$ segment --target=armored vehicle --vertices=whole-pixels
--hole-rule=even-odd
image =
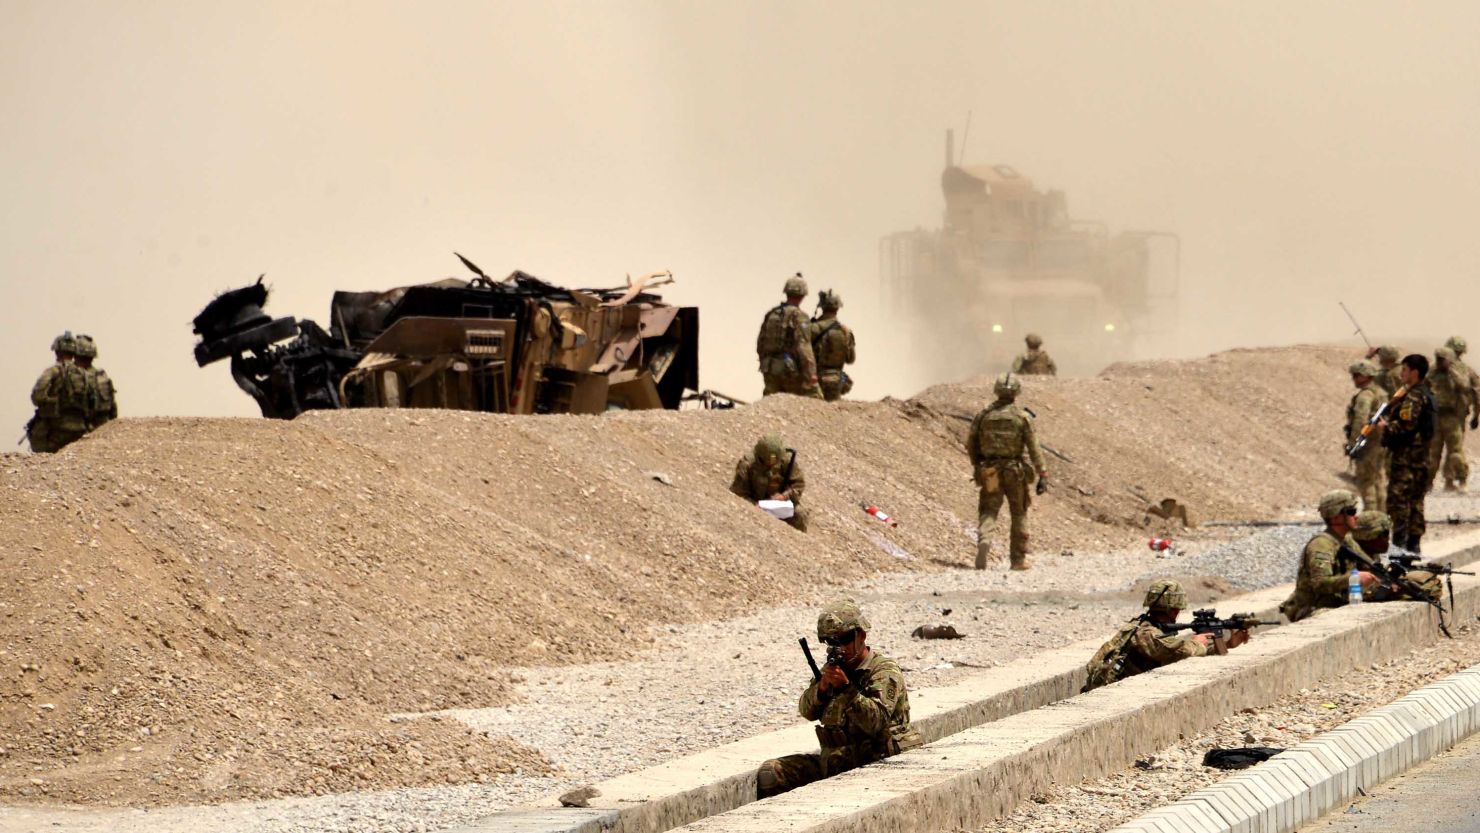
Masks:
[[[698,389],[698,308],[668,305],[650,290],[672,281],[670,273],[655,273],[613,289],[564,289],[517,270],[502,280],[492,280],[473,263],[457,255],[476,276],[470,280],[452,279],[376,292],[335,292],[331,300],[328,331],[314,321],[268,315],[264,310],[270,292],[260,277],[256,283],[220,294],[194,320],[196,361],[201,367],[228,358],[235,383],[256,400],[264,417],[290,419],[306,410],[357,407],[441,408],[508,413],[596,413],[610,409],[678,408],[687,390]]]
[[[1093,373],[1111,361],[1131,357],[1145,338],[1164,337],[1177,312],[1179,242],[1175,234],[1146,231],[1111,233],[1103,223],[1072,219],[1064,192],[1038,189],[1032,180],[1008,165],[962,166],[956,163],[949,132],[941,184],[945,200],[944,223],[939,230],[918,229],[889,235],[880,244],[880,268],[885,301],[905,327],[915,355],[944,381],[970,374],[1001,371],[1020,350],[1027,332],[1039,333],[1062,370]]]

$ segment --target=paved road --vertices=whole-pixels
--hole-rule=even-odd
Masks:
[[[1453,749],[1404,775],[1378,786],[1370,797],[1330,814],[1318,822],[1300,829],[1299,833],[1480,833],[1480,791],[1476,791],[1476,776],[1480,769],[1480,735],[1476,735]]]

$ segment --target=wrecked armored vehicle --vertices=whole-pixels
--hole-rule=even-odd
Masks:
[[[273,317],[264,311],[269,291],[262,281],[218,295],[194,320],[196,362],[202,367],[228,357],[234,381],[257,401],[264,417],[290,419],[306,410],[361,407],[439,408],[507,413],[596,413],[611,409],[679,408],[686,390],[698,389],[698,308],[668,305],[649,290],[673,281],[670,273],[655,273],[616,289],[564,289],[517,270],[501,281],[489,278],[475,264],[457,255],[477,276],[467,281],[453,279],[377,292],[335,292],[331,303],[329,331],[312,321]]]

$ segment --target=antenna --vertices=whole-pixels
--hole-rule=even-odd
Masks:
[[[969,110],[962,138],[960,154],[956,164],[959,167],[964,160],[966,148],[972,117],[972,111]]]

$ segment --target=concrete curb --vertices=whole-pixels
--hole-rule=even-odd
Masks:
[[[552,797],[477,820],[450,833],[659,833],[745,808],[755,802],[754,769],[765,759],[793,753],[817,751],[815,737],[809,723],[745,739],[595,784],[601,794],[589,808],[564,808]],[[1084,683],[1084,664],[1103,641],[1098,637],[1011,663],[950,686],[910,692],[916,726],[934,751],[943,739],[1069,701]],[[1369,643],[1352,662],[1359,664],[1403,652],[1432,638],[1433,624],[1414,606],[1405,606],[1412,614],[1401,627],[1370,628]],[[1229,612],[1253,612],[1263,618],[1278,618],[1278,604],[1290,594],[1289,584],[1226,599],[1218,604]],[[1431,558],[1467,561],[1480,555],[1480,536],[1465,535],[1435,544]],[[1286,692],[1282,685],[1263,683],[1239,694],[1239,707],[1264,704]],[[1138,748],[1143,738],[1132,740],[1094,731],[1103,744]],[[1316,680],[1305,672],[1311,667],[1326,668],[1330,661],[1317,650],[1312,664],[1291,673],[1303,679]],[[1085,750],[1090,759],[1120,760],[1126,754]],[[1335,635],[1331,622],[1315,631],[1324,639]],[[1398,611],[1367,611],[1380,620]],[[1168,716],[1180,732],[1187,728],[1180,719]],[[1085,770],[1100,775],[1117,767]],[[1050,780],[1083,780],[1072,774]],[[1018,797],[1024,792],[1012,784],[1011,794]]]
[[[1113,829],[1110,833],[1151,833],[1168,829],[1184,833],[1286,833],[1316,820],[1356,797],[1357,793],[1429,759],[1480,729],[1480,664],[1421,688],[1260,764]]]

